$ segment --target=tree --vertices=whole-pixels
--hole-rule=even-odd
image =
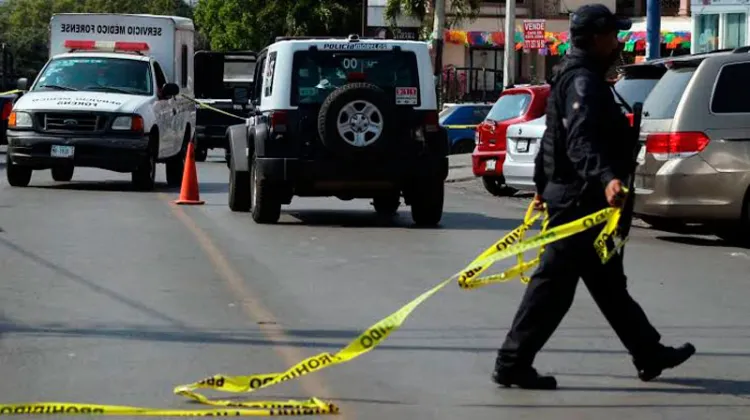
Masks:
[[[398,17],[403,15],[413,17],[423,22],[423,30],[431,34],[433,17],[429,13],[430,10],[434,10],[434,4],[436,0],[386,0],[385,17],[394,27]],[[480,8],[481,0],[450,0],[450,9],[446,10],[454,17],[451,19],[446,18],[446,27],[451,27],[465,20],[474,20],[478,14]]]

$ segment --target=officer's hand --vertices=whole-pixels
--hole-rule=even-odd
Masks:
[[[625,196],[622,183],[619,179],[614,179],[610,181],[605,190],[606,199],[609,205],[613,207],[620,207],[623,205]]]
[[[543,211],[544,209],[544,203],[542,198],[539,194],[535,194],[533,200],[533,208],[538,211]]]

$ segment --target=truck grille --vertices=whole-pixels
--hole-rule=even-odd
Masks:
[[[104,118],[100,116],[87,114],[55,113],[44,113],[39,116],[43,130],[49,132],[54,131],[77,132],[95,132],[103,128]]]

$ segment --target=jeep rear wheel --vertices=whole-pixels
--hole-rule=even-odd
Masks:
[[[251,179],[250,172],[244,171],[236,171],[234,164],[231,160],[228,163],[230,167],[228,200],[228,204],[231,210],[235,212],[248,212],[251,207],[251,187],[250,183]]]
[[[441,180],[431,180],[417,185],[412,192],[411,203],[411,214],[413,220],[417,226],[437,226],[442,218],[444,203],[444,182]]]
[[[367,156],[372,157],[385,150],[388,144],[393,139],[397,124],[395,120],[395,107],[383,90],[376,86],[368,83],[350,83],[337,89],[329,95],[322,105],[318,117],[318,130],[323,143],[329,150],[340,155],[349,156]]]
[[[280,216],[281,202],[275,194],[268,182],[262,179],[260,175],[260,169],[255,156],[253,156],[251,166],[250,176],[251,192],[251,214],[254,221],[261,224],[272,224],[277,222]]]

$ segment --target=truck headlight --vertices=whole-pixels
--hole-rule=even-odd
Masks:
[[[31,128],[33,125],[33,119],[30,113],[26,112],[18,111],[12,111],[9,116],[8,121],[8,128]]]
[[[112,124],[111,129],[119,131],[125,131],[142,132],[144,127],[142,117],[135,115],[137,116],[120,116],[115,119]]]

